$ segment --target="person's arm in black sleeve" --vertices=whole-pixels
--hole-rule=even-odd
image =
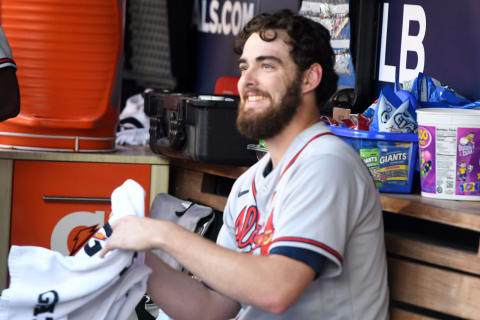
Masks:
[[[11,67],[0,68],[0,121],[15,117],[19,114],[20,110],[20,97],[18,81],[16,76],[16,72],[15,68]]]

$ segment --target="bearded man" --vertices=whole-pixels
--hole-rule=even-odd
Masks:
[[[148,290],[156,304],[174,319],[300,319],[388,319],[388,288],[382,216],[379,195],[367,170],[355,151],[333,134],[319,119],[323,105],[336,89],[337,76],[333,70],[334,56],[328,31],[320,24],[286,10],[272,14],[262,14],[255,17],[244,27],[236,44],[241,75],[237,86],[241,99],[237,124],[239,131],[247,137],[264,140],[269,152],[240,177],[233,186],[224,211],[224,222],[216,244],[169,222],[144,218],[126,217],[113,225],[113,234],[106,244],[103,254],[115,248],[134,250],[162,249],[203,281],[198,281],[172,269],[150,253],[146,262],[154,270],[148,282]]]

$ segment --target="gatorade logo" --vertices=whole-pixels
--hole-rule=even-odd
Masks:
[[[104,225],[105,221],[105,211],[99,211],[91,212],[85,211],[75,211],[67,214],[57,222],[52,232],[50,242],[51,249],[59,252],[66,256],[72,252],[76,252],[83,244],[83,240],[87,239],[94,234],[99,227]],[[70,235],[75,229],[77,231],[69,241]]]
[[[231,1],[227,0],[222,2],[215,0],[209,1],[201,0],[200,10],[196,9],[197,15],[200,19],[197,23],[197,27],[200,32],[215,34],[222,34],[226,36],[231,34],[235,36],[239,33],[242,28],[254,15],[254,2],[250,3],[241,1]]]
[[[427,128],[423,127],[418,127],[418,131],[419,147],[423,148],[427,148],[430,144],[432,141],[432,136]]]

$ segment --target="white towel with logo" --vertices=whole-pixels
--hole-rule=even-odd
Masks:
[[[64,256],[58,252],[40,247],[26,246],[12,246],[8,259],[10,278],[10,287],[2,292],[0,299],[0,320],[21,320],[25,319],[40,320],[61,320],[108,319],[123,320],[128,318],[146,291],[146,281],[152,270],[144,265],[144,253],[120,250],[113,250],[102,259],[99,254],[111,232],[110,223],[123,216],[130,215],[144,216],[144,202],[145,192],[139,184],[132,180],[127,180],[113,192],[111,197],[112,213],[109,223],[100,230],[89,241],[75,256]]]

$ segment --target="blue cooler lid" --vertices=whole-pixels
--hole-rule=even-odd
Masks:
[[[414,133],[398,133],[378,132],[359,130],[354,130],[349,128],[345,128],[334,126],[328,125],[329,129],[337,136],[353,138],[368,139],[382,140],[395,141],[418,142],[418,135]]]

